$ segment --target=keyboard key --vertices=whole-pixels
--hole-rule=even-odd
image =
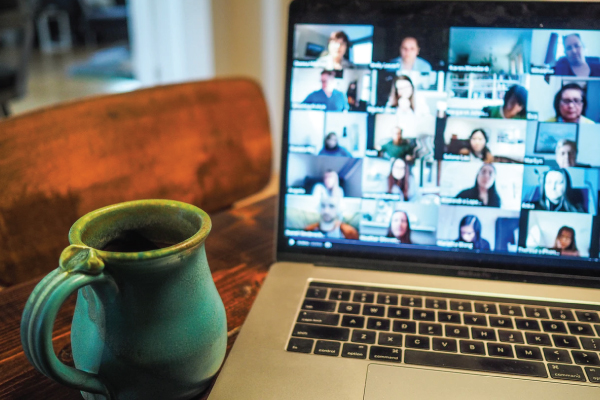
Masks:
[[[573,350],[572,353],[573,359],[575,363],[581,365],[600,366],[600,360],[597,353]]]
[[[551,377],[555,379],[576,381],[580,381],[585,382],[586,380],[581,367],[577,366],[566,365],[558,364],[548,364],[548,367]]]
[[[450,309],[454,311],[472,312],[472,308],[471,303],[467,301],[463,301],[451,300],[450,303]]]
[[[564,323],[559,321],[541,321],[543,329],[545,332],[556,333],[567,333],[567,331]]]
[[[598,336],[600,336],[600,324],[595,324],[594,326]]]
[[[430,338],[421,336],[406,335],[405,342],[405,347],[409,348],[413,348],[429,350]]]
[[[570,355],[568,350],[555,349],[549,348],[544,348],[543,350],[546,361],[551,362],[557,362],[571,364],[572,362]]]
[[[393,321],[393,331],[395,332],[412,333],[416,333],[416,323],[413,321],[403,321],[395,320],[397,321]]]
[[[358,343],[371,344],[375,343],[376,336],[376,332],[372,331],[358,330],[353,330],[352,335],[351,341],[354,342]]]
[[[427,298],[426,297],[425,303],[425,307],[427,308],[439,310],[446,310],[447,308],[447,304],[446,300]]]
[[[461,353],[472,354],[479,354],[484,355],[486,354],[485,349],[484,343],[483,342],[475,341],[471,341],[461,340],[460,343],[460,349]]]
[[[569,322],[567,324],[569,328],[571,334],[577,335],[590,336],[595,336],[594,330],[590,324],[580,323],[575,323]]]
[[[379,294],[377,297],[377,304],[394,305],[398,305],[398,295],[386,294]]]
[[[374,301],[374,295],[373,293],[363,292],[355,292],[353,297],[353,301],[355,302],[366,303],[373,303]]]
[[[548,376],[543,363],[538,362],[510,359],[473,356],[469,356],[439,352],[427,352],[411,350],[406,350],[404,360],[405,364],[421,365],[446,368],[453,368],[466,370],[505,374],[539,377],[544,378]]]
[[[512,329],[514,327],[513,324],[512,319],[507,317],[500,317],[490,316],[489,318],[490,326],[495,327]]]
[[[310,339],[295,338],[291,338],[288,344],[287,351],[294,352],[306,353],[310,353],[314,344],[314,340]]]
[[[332,356],[338,356],[340,352],[341,342],[336,342],[321,340],[317,340],[315,347],[314,354]]]
[[[344,343],[342,350],[341,356],[344,357],[349,358],[366,359],[368,349],[367,345],[348,343]]]
[[[583,322],[587,322],[596,323],[600,322],[600,318],[597,312],[593,311],[577,311],[575,312],[579,321]]]
[[[338,308],[338,312],[340,313],[349,314],[355,314],[355,315],[360,313],[361,305],[362,304],[354,303],[340,303]]]
[[[494,329],[482,328],[471,328],[472,337],[473,339],[482,340],[491,340],[495,341],[496,337]]]
[[[402,296],[401,301],[401,306],[418,307],[422,307],[422,299],[421,297],[407,296]]]
[[[513,358],[514,356],[512,346],[508,344],[492,343],[487,343],[488,353],[490,356],[501,357]]]
[[[515,322],[517,329],[522,330],[540,331],[540,327],[538,322],[537,320],[529,319],[525,319],[515,318]]]
[[[476,302],[475,305],[475,312],[479,313],[490,314],[497,314],[497,308],[495,304],[487,303],[480,303]]]
[[[523,316],[523,313],[521,307],[517,305],[500,305],[500,312],[502,315],[513,316]]]
[[[306,311],[300,311],[297,322],[308,323],[323,325],[330,325],[337,326],[340,318],[340,314],[334,314],[318,312]]]
[[[419,334],[437,336],[442,336],[442,326],[441,324],[433,323],[425,323],[421,322],[420,324],[419,322]]]
[[[600,338],[588,338],[582,337],[580,339],[583,349],[588,350],[596,351],[600,351]]]
[[[439,313],[438,311],[438,322],[457,324],[461,324],[461,318],[459,313],[451,312],[444,312],[440,311]]]
[[[378,318],[368,318],[367,323],[367,329],[379,330],[384,331],[389,331],[390,329],[390,320],[386,319]]]
[[[410,308],[394,307],[389,307],[388,310],[388,316],[389,318],[410,319]]]
[[[515,351],[517,358],[523,359],[536,360],[543,361],[542,353],[539,348],[535,347],[525,346],[515,345]]]
[[[419,321],[435,321],[435,313],[436,312],[427,310],[421,309],[413,309],[413,319]]]
[[[552,335],[556,347],[579,349],[580,347],[577,338],[573,336],[559,335]]]
[[[383,317],[385,314],[385,306],[371,305],[365,305],[363,308],[363,313],[361,314],[368,316],[379,316]]]
[[[292,336],[309,338],[318,339],[327,339],[332,340],[347,341],[350,334],[350,330],[346,328],[341,328],[325,326],[315,325],[300,324],[296,324],[292,333]]]
[[[385,347],[371,346],[369,359],[373,360],[384,361],[399,363],[401,362],[402,350],[398,348],[389,347]]]
[[[553,319],[561,320],[566,321],[574,321],[573,313],[569,310],[561,309],[550,309],[550,313]]]
[[[518,331],[508,330],[498,330],[498,333],[499,341],[503,342],[512,343],[524,343],[523,337],[522,333]]]
[[[457,342],[455,339],[439,338],[433,338],[432,345],[432,347],[434,351],[457,352]]]
[[[379,338],[377,343],[380,345],[388,346],[401,347],[402,345],[402,337],[404,337],[400,334],[398,334],[384,333],[383,332],[379,334]]]
[[[531,307],[524,307],[526,316],[532,318],[538,318],[549,319],[548,314],[545,308]]]
[[[590,367],[585,367],[585,370],[588,377],[588,380],[592,383],[600,383],[600,368]]]
[[[540,333],[525,333],[526,340],[528,344],[543,346],[552,346],[552,344],[549,335]]]
[[[343,315],[341,325],[345,327],[358,328],[362,328],[364,327],[365,319],[364,317],[349,315]]]
[[[310,287],[308,289],[305,297],[310,298],[325,299],[327,296],[327,288]]]
[[[447,337],[466,338],[466,339],[470,338],[469,332],[468,328],[464,326],[452,325],[446,325],[445,328],[445,333]]]
[[[351,295],[350,291],[342,290],[331,290],[329,297],[329,300],[344,301],[349,301],[350,299],[350,295]]]
[[[485,315],[471,314],[464,314],[463,316],[464,322],[464,324],[469,325],[483,326],[487,326],[487,322],[486,317]]]
[[[305,299],[301,308],[305,310],[315,311],[334,312],[336,308],[336,302],[319,300]]]

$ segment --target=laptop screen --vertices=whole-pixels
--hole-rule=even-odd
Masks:
[[[431,2],[297,2],[291,5],[278,250],[290,254],[349,257],[371,260],[406,260],[575,275],[599,276],[600,89],[600,4],[551,3]]]

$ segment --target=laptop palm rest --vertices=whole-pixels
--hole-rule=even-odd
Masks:
[[[377,364],[372,364],[368,366],[364,400],[419,400],[435,398],[442,398],[446,400],[458,400],[481,399],[491,400],[538,399],[569,400],[576,398],[595,398],[598,394],[598,388],[586,387],[557,382],[546,382],[508,377],[488,376],[467,372],[445,371],[430,370],[416,367],[392,366]]]

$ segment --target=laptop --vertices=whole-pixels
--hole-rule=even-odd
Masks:
[[[600,153],[600,2],[526,2],[298,0],[290,5],[277,241],[277,263],[273,265],[212,391],[209,399],[504,399],[511,398],[544,399],[600,398],[600,219],[598,212]]]

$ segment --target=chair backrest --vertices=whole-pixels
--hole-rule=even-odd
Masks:
[[[54,106],[0,121],[0,285],[10,285],[54,269],[61,251],[68,244],[67,236],[70,226],[85,213],[113,203],[144,198],[165,198],[188,202],[211,212],[229,207],[236,201],[257,192],[267,184],[271,171],[271,140],[267,108],[260,88],[250,80],[230,79],[162,86],[121,94],[100,96]]]

